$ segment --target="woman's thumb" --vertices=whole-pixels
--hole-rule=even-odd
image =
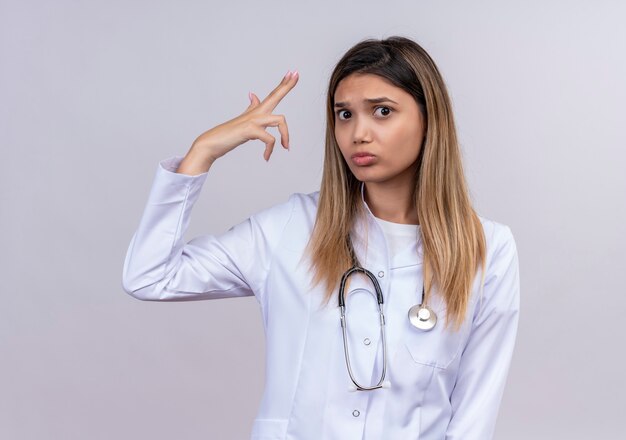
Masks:
[[[249,92],[248,96],[250,101],[250,104],[248,108],[249,109],[254,107],[260,103],[260,101],[256,95],[254,93],[250,92]]]

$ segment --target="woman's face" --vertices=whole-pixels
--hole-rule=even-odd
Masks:
[[[425,131],[423,115],[413,97],[402,89],[393,85],[378,75],[354,73],[340,81],[335,92],[335,136],[342,154],[352,172],[359,181],[382,183],[389,182],[412,184],[414,177],[414,164],[419,154]]]

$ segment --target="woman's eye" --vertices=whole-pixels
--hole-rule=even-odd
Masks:
[[[337,110],[337,115],[341,121],[342,120],[345,119],[341,117],[343,113],[348,113],[349,116],[350,114],[351,113],[347,110],[339,110],[338,112]]]
[[[381,114],[384,116],[386,116],[390,114],[391,110],[389,107],[381,106],[379,107],[377,107],[376,110],[381,110],[382,112]]]

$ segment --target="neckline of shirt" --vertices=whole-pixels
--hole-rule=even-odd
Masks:
[[[405,224],[397,223],[384,220],[374,216],[376,220],[385,231],[390,233],[409,236],[414,236],[419,229],[421,225]]]

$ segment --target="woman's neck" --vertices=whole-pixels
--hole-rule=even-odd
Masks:
[[[373,182],[369,182],[365,184],[365,201],[375,217],[391,222],[405,224],[411,224],[415,225],[419,224],[413,193],[414,187],[405,183],[395,183],[387,182],[381,183]]]

